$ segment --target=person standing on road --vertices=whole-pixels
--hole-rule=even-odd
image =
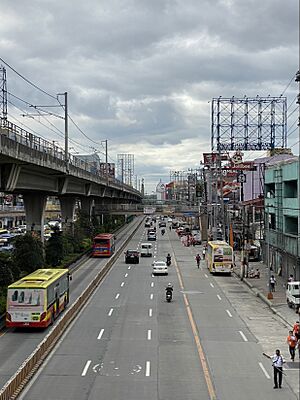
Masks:
[[[201,258],[199,254],[197,254],[195,258],[197,265],[198,269],[199,267]]]
[[[273,274],[270,278],[270,284],[271,292],[275,292],[276,279]]]
[[[296,321],[293,327],[293,333],[299,341],[300,337],[300,325],[299,321]]]
[[[294,361],[295,355],[295,351],[297,343],[297,341],[298,341],[296,337],[293,333],[293,331],[289,331],[289,335],[287,337],[287,342],[289,346],[289,351],[291,356],[291,360]]]
[[[274,389],[281,388],[282,384],[282,371],[283,365],[285,361],[281,355],[279,349],[277,349],[275,353],[272,357],[272,362],[274,377]]]
[[[206,251],[205,246],[202,251],[203,259],[204,261],[205,259]]]

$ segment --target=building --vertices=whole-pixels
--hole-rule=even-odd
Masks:
[[[269,243],[269,264],[275,273],[279,274],[286,277],[293,273],[295,280],[300,280],[300,262],[299,264],[300,250],[298,240],[298,227],[299,201],[300,203],[298,184],[298,160],[296,157],[270,164],[265,168],[265,219],[266,223],[265,232],[265,260],[268,260],[267,249]]]
[[[162,182],[161,180],[160,180],[156,187],[156,197],[158,201],[161,201],[165,200],[166,196],[166,191],[165,186]]]

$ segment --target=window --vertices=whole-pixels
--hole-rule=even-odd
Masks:
[[[285,216],[285,233],[293,235],[297,235],[298,233],[298,221],[297,217],[295,217]]]
[[[289,181],[285,181],[284,184],[284,197],[287,198],[297,198],[297,180],[291,180]]]

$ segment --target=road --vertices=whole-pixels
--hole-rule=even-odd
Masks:
[[[193,250],[182,246],[174,232],[168,233],[162,237],[159,233],[155,248],[155,259],[164,259],[169,251],[173,256],[173,263],[168,276],[151,277],[151,258],[141,258],[140,264],[130,265],[124,263],[123,257],[119,258],[114,267],[94,294],[90,301],[53,351],[47,361],[22,394],[20,399],[33,400],[40,399],[43,392],[43,400],[83,400],[116,399],[145,400],[220,399],[224,400],[283,399],[297,399],[285,382],[281,390],[273,390],[270,362],[262,356],[262,346],[228,299],[228,286],[237,284],[234,277],[212,277],[203,266],[197,270],[194,259]],[[145,239],[145,228],[140,228],[127,248],[137,248]],[[164,288],[169,281],[174,284],[174,299],[170,304],[165,301]]]
[[[17,370],[23,362],[39,344],[49,331],[49,329],[43,330],[27,329],[5,329],[0,332],[0,353],[1,357],[0,370],[0,386],[1,388]],[[79,296],[101,269],[107,260],[90,258],[77,270],[72,274],[73,278],[70,284],[70,304],[72,304]],[[124,228],[124,230],[117,235],[116,247],[118,248],[124,239],[133,228],[141,220],[139,218]]]

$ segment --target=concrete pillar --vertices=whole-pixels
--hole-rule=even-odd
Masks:
[[[43,193],[31,192],[33,193],[24,193],[23,197],[26,219],[26,228],[27,232],[33,231],[38,233],[41,237],[42,241],[44,234],[44,216],[46,205],[47,195]]]
[[[93,207],[94,207],[94,200],[90,197],[82,197],[80,201],[81,201],[81,210],[84,214],[88,215],[90,219],[91,219]]]
[[[62,230],[64,231],[68,231],[72,230],[73,225],[74,221],[74,215],[75,211],[76,199],[75,197],[68,197],[60,196],[59,199],[61,208],[62,226]]]

